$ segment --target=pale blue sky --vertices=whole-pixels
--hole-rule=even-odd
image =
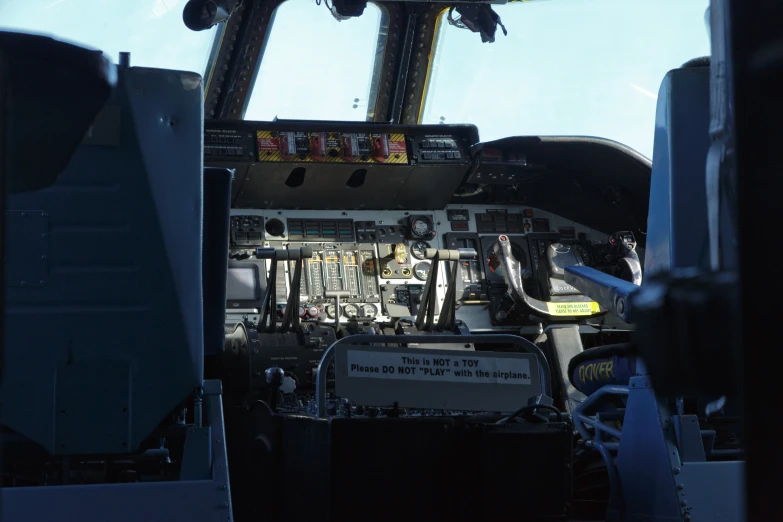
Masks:
[[[102,50],[116,64],[120,51],[130,51],[132,65],[193,71],[204,75],[217,29],[200,32],[193,32],[186,28],[182,21],[182,11],[187,0],[0,0],[0,28],[27,31],[46,34]]]
[[[475,123],[484,141],[511,135],[543,135],[564,134],[601,136],[622,142],[651,157],[657,91],[665,72],[692,58],[710,54],[704,19],[707,0],[542,0],[495,6],[510,34],[503,36],[499,30],[495,44],[482,44],[478,35],[448,25],[442,20],[421,123]],[[278,9],[246,118],[268,120],[275,118],[361,120],[366,118],[379,31],[385,19],[383,9],[370,4],[361,18],[339,22],[312,0],[289,0]],[[132,51],[132,64],[204,72],[217,32],[213,30],[198,33],[187,30],[180,19],[185,0],[0,0],[0,27],[46,33],[104,50],[115,62],[120,51]]]
[[[494,44],[483,44],[477,35],[442,23],[421,123],[475,123],[483,141],[513,135],[546,135],[567,134],[605,137],[625,143],[648,157],[652,155],[654,120],[658,90],[665,73],[691,59],[709,54],[709,40],[704,20],[707,0],[551,0],[495,6],[509,32],[504,37],[499,29]]]

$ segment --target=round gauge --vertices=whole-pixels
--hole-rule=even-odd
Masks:
[[[328,317],[334,319],[335,317],[336,308],[334,304],[330,304],[325,307],[325,310]]]
[[[432,223],[428,219],[421,217],[416,217],[411,222],[411,232],[414,237],[430,237],[432,234]]]
[[[359,313],[359,309],[356,305],[352,304],[346,304],[344,307],[343,311],[345,315],[349,318],[354,318],[358,317]]]
[[[414,258],[420,260],[424,260],[426,257],[426,249],[431,247],[428,242],[422,241],[416,241],[411,245],[410,250]]]
[[[414,267],[414,275],[418,280],[422,281],[426,281],[429,275],[430,271],[430,263],[426,262],[418,262]]]
[[[362,316],[371,319],[376,317],[378,311],[376,306],[373,304],[364,304],[361,308]]]

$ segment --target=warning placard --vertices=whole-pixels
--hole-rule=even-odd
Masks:
[[[600,306],[595,301],[591,301],[587,302],[547,302],[547,306],[549,314],[559,316],[586,316],[596,314],[600,312]]]
[[[471,383],[487,383],[531,385],[529,360],[524,359],[513,359],[478,356],[469,352],[464,356],[438,356],[437,352],[427,356],[408,353],[383,353],[355,350],[347,353],[348,375],[354,377],[424,381],[441,381]]]
[[[348,398],[356,404],[385,407],[396,404],[400,407],[411,408],[475,411],[513,412],[531,398],[544,393],[541,370],[535,354],[520,352],[478,352],[462,350],[336,345],[335,350],[335,392],[338,397]]]

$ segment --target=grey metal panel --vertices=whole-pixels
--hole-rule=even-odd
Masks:
[[[5,239],[7,252],[5,269],[7,285],[13,287],[39,287],[45,285],[48,279],[48,262],[49,224],[46,212],[39,210],[28,210],[24,211],[6,211]]]
[[[203,87],[197,74],[173,71],[135,68],[119,70],[118,86],[107,104],[109,115],[119,113],[119,145],[116,145],[116,118],[97,118],[91,132],[93,145],[83,143],[53,187],[8,197],[9,211],[39,210],[49,215],[48,280],[41,288],[7,287],[4,375],[0,396],[0,423],[54,452],[56,439],[71,439],[77,427],[56,419],[56,376],[63,364],[122,360],[130,367],[128,380],[120,386],[115,372],[88,372],[70,393],[73,398],[90,390],[92,415],[82,410],[77,421],[83,449],[95,448],[104,453],[132,451],[193,390],[201,385],[203,374],[202,288],[201,265]],[[122,385],[130,389],[129,438],[119,441],[104,412],[128,405],[118,404]],[[27,245],[17,243],[7,256],[26,256],[25,249],[39,249],[31,238]]]
[[[527,404],[528,399],[543,394],[536,355],[525,353],[480,352],[459,350],[423,349],[348,345],[347,343],[335,346],[335,382],[337,395],[349,399],[357,404],[386,407],[397,403],[399,407],[410,408],[478,411],[512,412]],[[352,368],[356,362],[377,371],[364,372],[360,378]],[[506,377],[512,371],[522,373],[523,379]],[[505,375],[495,379],[493,368]],[[479,374],[479,367],[487,370]]]
[[[55,390],[54,452],[60,454],[90,454],[115,452],[118,448],[127,448],[130,438],[132,396],[131,391],[132,376],[130,362],[126,360],[110,360],[80,361],[58,361],[56,365]],[[100,419],[102,434],[107,438],[99,440],[84,436],[85,427],[93,425],[97,414]],[[84,385],[93,381],[95,375],[100,375],[103,382],[100,391]]]
[[[210,480],[183,482],[164,482],[11,488],[0,488],[0,519],[10,521],[78,520],[82,522],[169,522],[177,520],[224,522],[231,520],[229,503],[224,499],[225,491],[219,490],[219,486]]]
[[[741,461],[734,462],[691,462],[683,464],[679,475],[675,477],[678,484],[678,493],[684,515],[690,516],[693,521],[703,520],[711,522],[744,522],[747,518],[745,496],[745,463]]]
[[[169,522],[173,521],[232,522],[233,518],[228,473],[220,381],[203,381],[203,390],[209,426],[199,433],[209,434],[210,453],[212,457],[208,471],[203,480],[185,480],[166,482],[143,482],[114,484],[68,485],[37,487],[0,488],[0,521],[17,521],[78,520],[84,522]],[[186,453],[193,449],[186,447]]]

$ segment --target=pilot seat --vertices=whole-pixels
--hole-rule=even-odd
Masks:
[[[4,520],[45,520],[60,517],[91,521],[232,520],[220,382],[203,379],[205,342],[221,344],[225,309],[213,305],[226,299],[205,296],[225,291],[225,267],[203,274],[201,269],[215,266],[227,243],[230,172],[220,168],[202,173],[203,79],[195,73],[130,67],[128,54],[117,68],[97,52],[38,36],[0,32],[0,60],[7,59],[3,84],[12,103],[3,123],[7,156],[2,159],[11,192],[6,199],[4,245],[6,258],[0,423],[4,475],[0,496],[0,517]],[[217,228],[202,228],[205,212]],[[41,179],[39,165],[49,168]],[[25,52],[3,53],[23,47]]]

